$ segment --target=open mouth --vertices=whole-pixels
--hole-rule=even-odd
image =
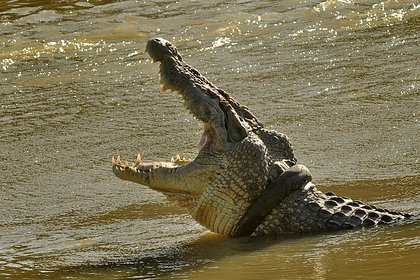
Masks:
[[[177,155],[171,158],[170,161],[143,162],[140,154],[137,154],[135,161],[131,163],[127,161],[122,162],[120,156],[112,157],[112,162],[114,173],[119,173],[123,170],[128,170],[132,172],[138,172],[147,173],[159,169],[176,169],[184,166],[188,164],[193,161],[192,159],[183,157]],[[199,151],[205,149],[209,149],[214,143],[215,133],[213,127],[209,124],[202,120],[203,124],[204,130],[200,139],[197,145]],[[160,93],[168,93],[166,92],[174,93],[183,97],[184,95],[177,90],[172,89],[168,84],[166,84],[164,79],[162,79],[162,75],[160,75],[159,84],[159,89]],[[187,108],[189,107],[187,103],[184,98],[183,98]],[[194,115],[194,114],[190,108],[190,112]],[[194,118],[199,119],[195,115]]]
[[[223,92],[211,83],[196,70],[183,61],[175,46],[171,43],[161,38],[156,38],[148,41],[146,50],[154,62],[160,62],[159,79],[159,92],[173,92],[181,97],[186,108],[196,119],[203,123],[203,132],[198,144],[199,153],[194,160],[176,156],[167,162],[143,162],[141,156],[137,156],[134,163],[122,162],[119,157],[112,157],[113,171],[119,178],[149,185],[155,184],[156,180],[162,181],[164,176],[168,177],[165,183],[160,182],[159,185],[168,185],[169,175],[175,175],[181,180],[190,174],[197,173],[204,165],[208,166],[209,153],[214,158],[232,147],[232,140],[241,139],[244,134],[241,126],[236,113],[232,108],[230,102],[234,102]],[[221,163],[216,160],[210,164],[218,167]],[[197,165],[192,167],[193,162]]]

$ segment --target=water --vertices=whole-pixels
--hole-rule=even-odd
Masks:
[[[186,61],[251,109],[267,127],[286,133],[292,140],[299,161],[309,167],[320,188],[400,211],[420,213],[420,71],[419,67],[420,11],[417,1],[260,1],[1,1],[0,6],[0,148],[0,279],[124,279],[131,278],[218,279],[222,278],[243,279],[330,279],[334,278],[391,279],[415,279],[420,272],[420,227],[418,221],[394,226],[340,233],[258,239],[224,239],[201,228],[181,209],[157,193],[143,187],[118,180],[112,173],[109,160],[115,153],[131,159],[139,151],[146,160],[166,160],[177,154],[193,158],[203,128],[188,113],[175,95],[157,95],[157,65],[151,63],[144,51],[146,41],[153,36],[162,36],[177,45]]]

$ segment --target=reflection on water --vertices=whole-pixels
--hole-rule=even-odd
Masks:
[[[419,90],[419,5],[414,1],[282,1],[278,3],[270,1],[89,1],[0,1],[0,148],[1,171],[0,182],[0,279],[38,278],[99,279],[105,278],[232,278],[251,279],[267,277],[320,279],[349,277],[413,279],[419,272],[419,222],[374,229],[324,235],[259,239],[226,240],[208,232],[199,226],[181,209],[153,191],[115,179],[110,169],[110,157],[116,153],[130,158],[139,151],[149,160],[166,160],[176,154],[194,158],[202,127],[186,112],[176,95],[157,95],[157,66],[152,64],[144,51],[147,38],[159,35],[171,40],[177,45],[187,61],[253,111],[267,127],[286,133],[292,140],[298,159],[309,167],[321,188],[401,211],[419,213]]]
[[[394,275],[397,266],[399,271],[404,271],[408,279],[414,279],[418,272],[412,266],[418,262],[418,253],[415,249],[419,247],[418,232],[418,226],[408,224],[392,226],[387,229],[358,230],[336,234],[328,234],[292,237],[223,239],[216,235],[210,233],[202,236],[193,242],[136,256],[130,259],[122,259],[104,264],[71,268],[59,272],[60,275],[65,274],[69,279],[92,278],[101,278],[109,275],[110,271],[123,278],[137,276],[141,278],[183,278],[187,276],[194,279],[217,279],[229,277],[235,279],[259,279],[262,275],[284,277],[288,279],[302,278],[309,275],[315,279],[325,279],[341,277],[351,278],[358,274],[364,278],[378,277],[382,278],[388,275]],[[405,258],[414,260],[414,262],[404,262]],[[53,272],[51,276],[57,275]]]

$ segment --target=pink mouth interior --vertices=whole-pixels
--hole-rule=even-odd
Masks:
[[[204,131],[198,144],[198,149],[202,149],[207,143],[210,138],[209,134],[205,131]]]
[[[133,167],[137,170],[140,171],[149,171],[160,168],[177,168],[190,162],[192,160],[188,159],[182,158],[178,156],[170,162],[141,162],[141,159],[138,159],[136,163],[135,163]],[[205,128],[200,140],[198,144],[197,145],[199,150],[200,150],[207,145],[210,144],[212,138],[211,134],[211,130],[209,129],[210,128],[205,126]]]

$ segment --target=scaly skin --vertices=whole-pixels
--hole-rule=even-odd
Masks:
[[[146,50],[155,62],[160,62],[160,79],[163,91],[169,90],[177,92],[183,98],[185,106],[199,120],[203,123],[204,131],[199,144],[200,148],[198,155],[194,160],[184,159],[178,156],[170,162],[143,163],[139,155],[133,165],[123,164],[119,158],[113,158],[113,171],[117,177],[147,186],[166,195],[188,209],[193,218],[202,225],[214,232],[229,236],[260,235],[326,231],[336,229],[345,229],[376,225],[406,218],[406,214],[381,209],[329,193],[324,194],[317,190],[312,182],[312,176],[307,168],[298,164],[289,140],[286,135],[264,128],[262,124],[248,109],[237,102],[224,91],[212,84],[197,71],[185,63],[173,44],[161,38],[155,38],[148,41]]]

